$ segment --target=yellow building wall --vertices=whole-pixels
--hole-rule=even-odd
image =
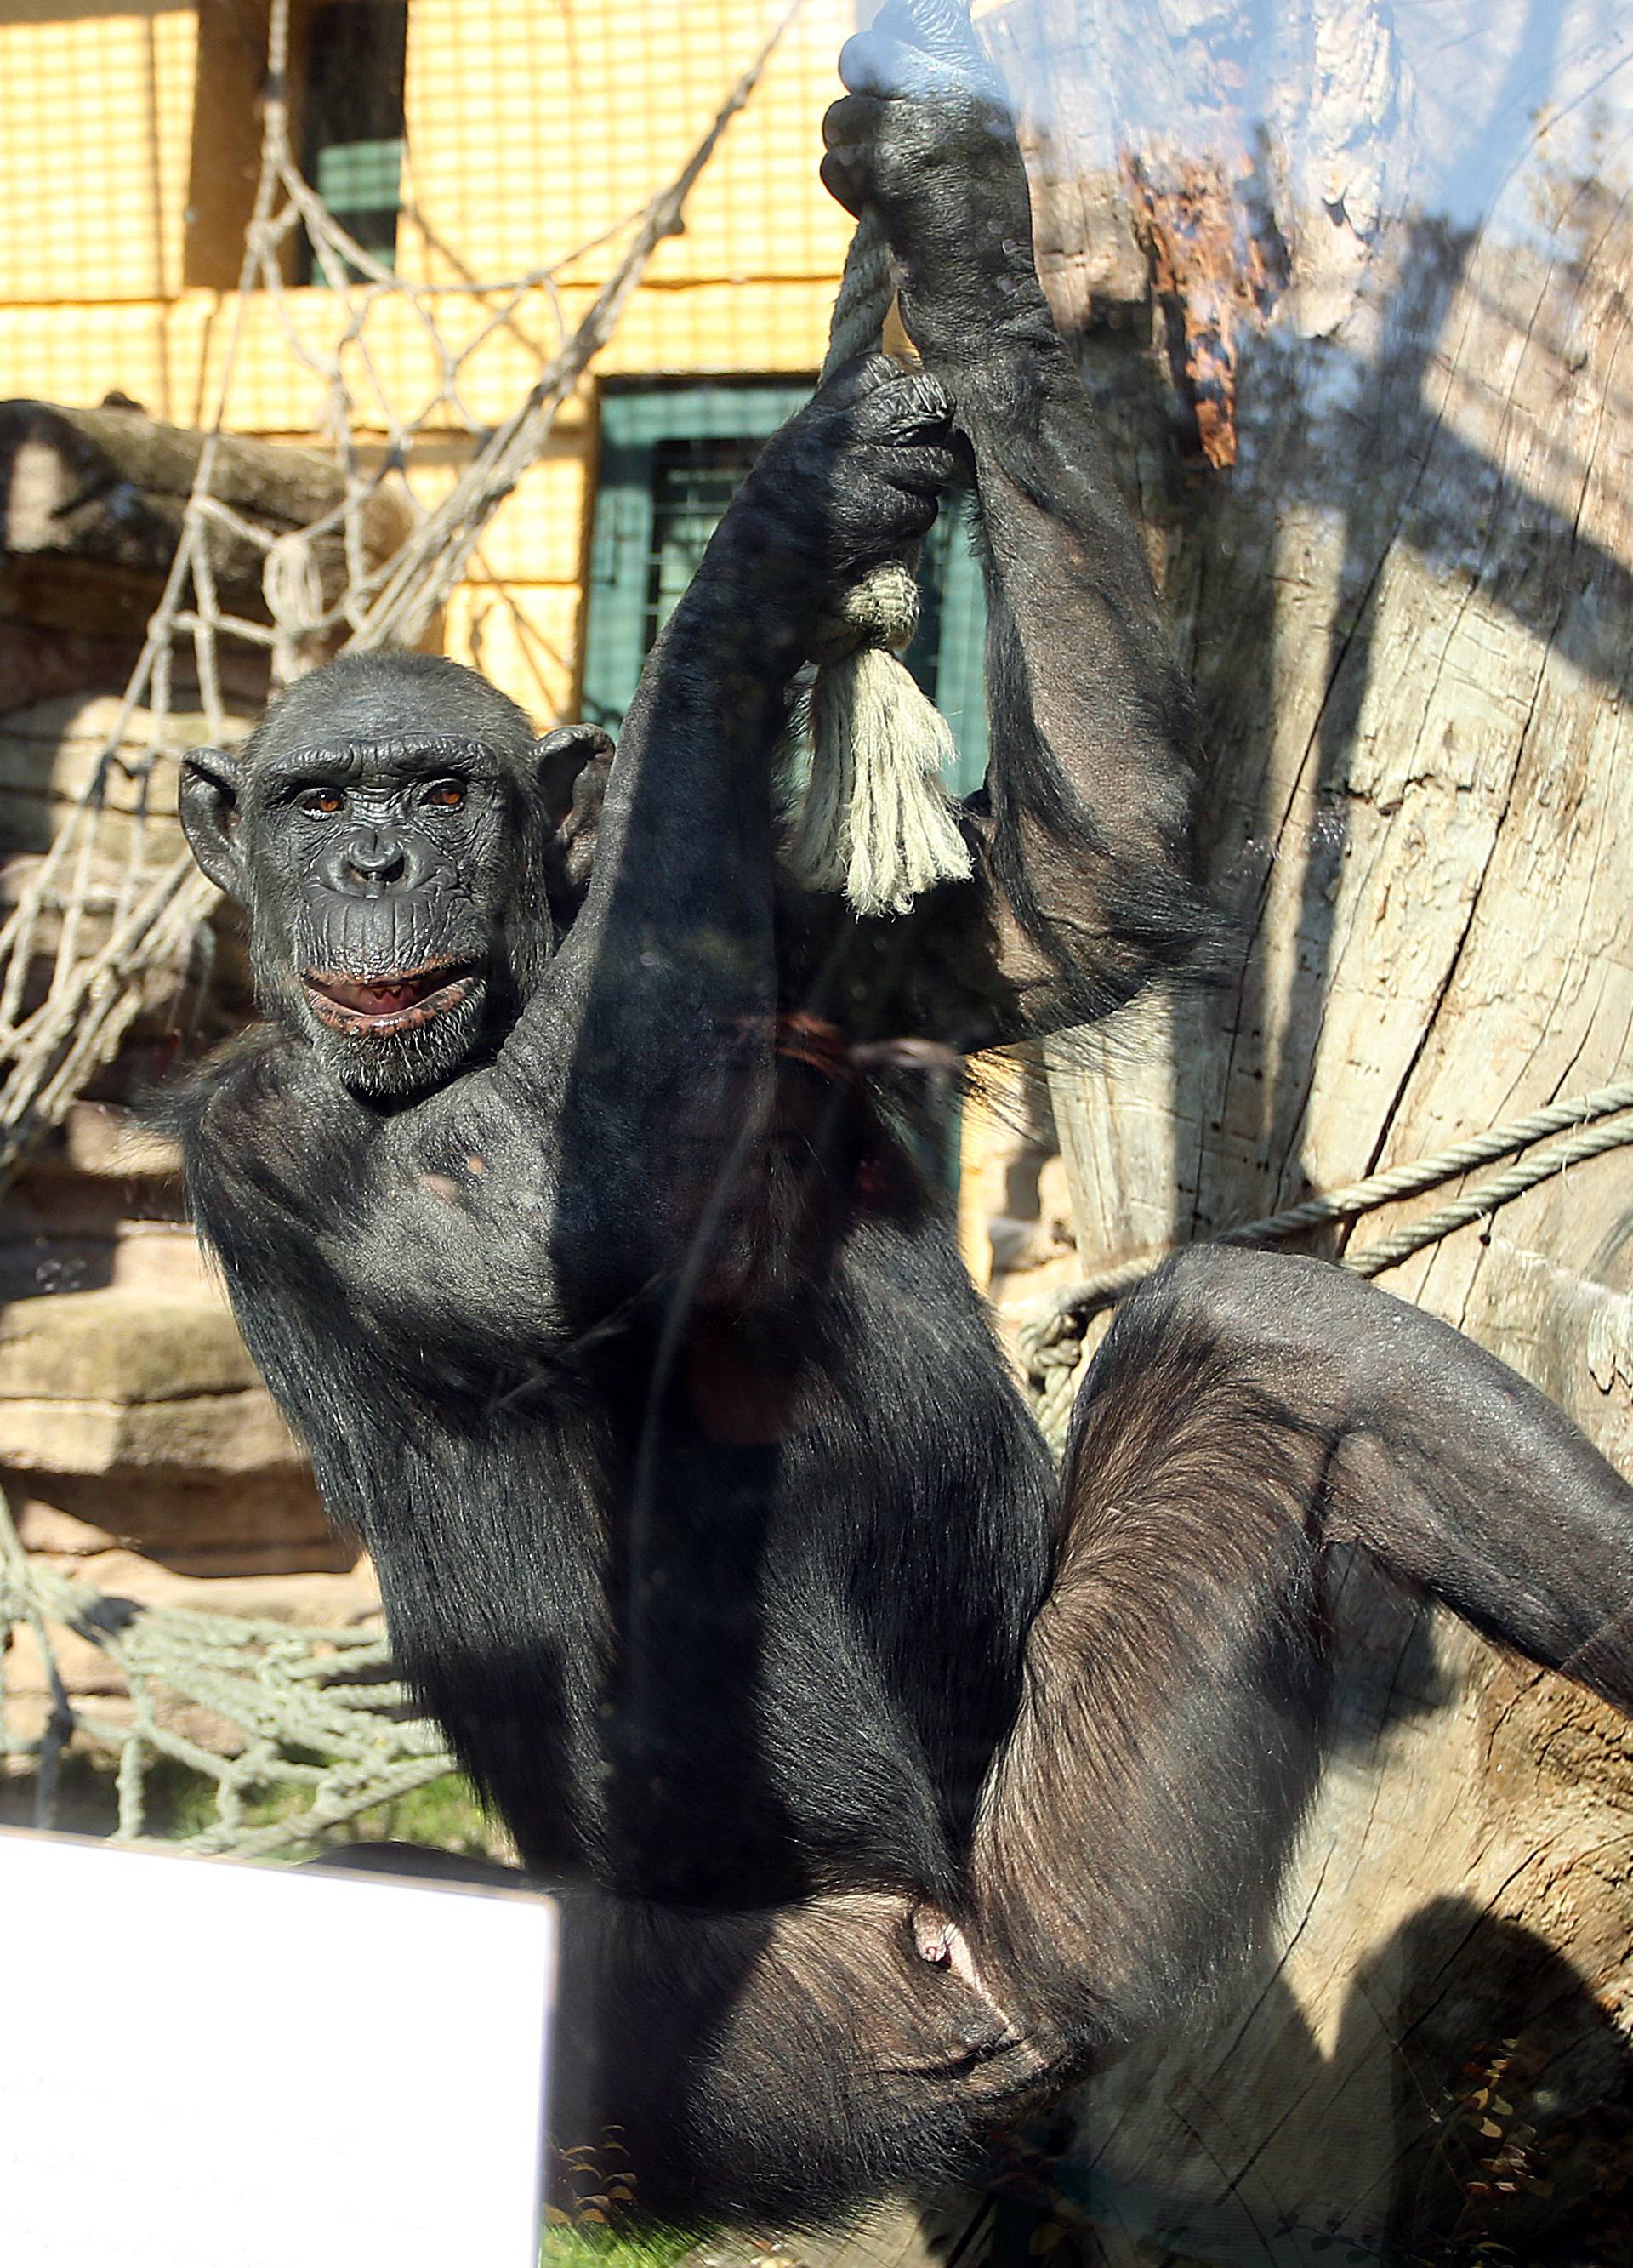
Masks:
[[[788,0],[602,0],[542,7],[534,0],[413,0],[406,105],[411,160],[406,198],[423,217],[429,233],[470,275],[518,277],[607,237],[680,169],[736,77],[761,48]],[[809,0],[783,37],[749,107],[734,122],[689,202],[685,234],[661,247],[651,273],[653,287],[835,276],[850,233],[847,219],[814,184],[821,110],[840,91],[834,70],[838,48],[856,22],[852,0]],[[574,263],[575,276],[600,280],[616,261],[615,240]],[[424,273],[458,272],[427,256]]]
[[[266,0],[202,0],[218,14],[201,41],[198,11],[86,0],[0,0],[0,393],[87,405],[114,388],[176,423],[209,423],[226,387],[224,422],[234,430],[304,439],[322,436],[330,404],[325,371],[356,308],[356,297],[315,288],[247,294],[189,281],[189,269],[230,272],[247,164],[259,143],[254,52]],[[618,259],[630,217],[672,179],[786,7],[776,0],[409,0],[401,273],[430,287],[437,330],[460,352],[490,320],[494,306],[464,287],[551,273],[458,370],[459,403],[479,426],[507,414]],[[855,23],[854,0],[808,0],[692,195],[684,233],[662,244],[595,377],[808,372],[819,364],[850,224],[816,182],[821,112],[839,91],[835,57]],[[448,615],[448,650],[476,661],[542,720],[571,709],[580,656],[583,563],[593,500],[594,383],[563,418],[545,459],[500,510]],[[378,432],[422,415],[444,379],[424,320],[404,297],[378,298],[345,362],[354,422]],[[446,490],[465,449],[462,418],[445,406],[415,484],[428,504]],[[200,50],[215,56],[200,85]]]
[[[130,302],[168,298],[180,289],[192,138],[197,18],[193,8],[133,8],[129,0],[9,1],[0,7],[0,302],[40,304]]]

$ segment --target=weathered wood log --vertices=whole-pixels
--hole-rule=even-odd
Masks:
[[[1633,594],[1633,399],[1626,383],[1633,224],[1585,135],[1573,141],[1568,66],[1526,48],[1527,14],[1497,0],[1445,81],[1414,75],[1404,17],[1366,0],[1319,0],[1281,20],[1272,45],[1247,8],[1177,0],[1151,23],[1070,0],[1033,0],[1001,18],[1012,77],[1047,109],[1046,277],[1109,422],[1196,680],[1210,782],[1203,831],[1210,885],[1236,917],[1241,958],[1233,991],[1147,1011],[1109,1051],[1057,1050],[1052,1080],[1085,1267],[1186,1241],[1627,1074],[1633,1020],[1633,766],[1626,719]],[[1483,2242],[1534,2259],[1633,2257],[1633,1744],[1622,1723],[1564,1683],[1515,1666],[1356,1566],[1341,1584],[1341,1685],[1334,1760],[1289,1899],[1284,1939],[1253,1992],[1191,2037],[1156,2041],[1081,2093],[1073,2142],[1038,2188],[1089,2257],[1113,2262],[1472,2261]],[[1381,1278],[1476,1336],[1552,1393],[1625,1471],[1633,1468],[1633,1151],[1576,1168]],[[1089,279],[1123,276],[1127,261],[1073,237],[1074,150],[1083,231],[1099,229],[1114,166],[1145,247],[1150,297],[1143,335]],[[1457,1183],[1306,1246],[1366,1242],[1455,1193]]]
[[[0,555],[130,571],[144,578],[169,573],[207,435],[158,422],[136,408],[66,409],[31,400],[0,402]],[[233,434],[217,439],[210,491],[232,512],[272,537],[312,527],[336,513],[347,496],[344,475],[332,460],[314,451]],[[260,611],[265,549],[237,528],[217,524],[211,530],[211,561],[223,598],[234,607]],[[360,531],[364,563],[374,566],[397,549],[413,524],[409,507],[399,490],[385,483],[360,502]],[[343,530],[337,525],[313,539],[312,550],[327,603],[343,587],[347,571]]]

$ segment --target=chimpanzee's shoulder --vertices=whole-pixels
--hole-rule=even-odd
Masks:
[[[167,1088],[153,1115],[158,1126],[178,1144],[195,1216],[212,1241],[219,1243],[221,1219],[229,1212],[263,1211],[315,1217],[351,1198],[360,1157],[376,1127],[361,1108],[313,1063],[312,1051],[268,1025],[246,1029]]]
[[[254,1117],[261,1109],[291,1101],[298,1083],[300,1050],[269,1024],[254,1024],[246,1028],[145,1099],[142,1116],[156,1130],[170,1135],[188,1152],[196,1142],[214,1139],[231,1120]]]

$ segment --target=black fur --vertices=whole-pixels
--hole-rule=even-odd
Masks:
[[[945,2171],[992,2122],[1214,1986],[1267,1914],[1320,1755],[1322,1550],[1334,1522],[1490,1628],[1633,1699],[1615,1617],[1628,1599],[1629,1492],[1545,1404],[1451,1334],[1313,1264],[1203,1256],[1128,1302],[1086,1385],[1064,1491],[1007,1376],[902,1123],[901,1060],[1025,1036],[1114,1005],[1206,945],[1210,917],[1189,882],[1190,720],[1140,552],[1029,261],[1025,175],[986,99],[877,36],[846,50],[854,97],[834,114],[834,186],[886,211],[929,372],[856,365],[769,445],[651,659],[610,772],[593,733],[547,740],[468,671],[408,657],[351,661],[307,679],[270,712],[239,762],[198,757],[183,813],[203,865],[246,902],[267,1027],[205,1070],[180,1105],[194,1198],[255,1357],[311,1449],[328,1506],[375,1554],[399,1659],[541,1879],[568,1887],[559,2139],[579,2145],[622,2127],[648,2211],[825,2219],[887,2184]],[[948,401],[987,526],[994,634],[992,779],[966,814],[978,873],[893,925],[777,898],[771,775],[793,671],[837,587],[924,529],[954,462]],[[1494,1440],[1517,1480],[1483,1488]]]

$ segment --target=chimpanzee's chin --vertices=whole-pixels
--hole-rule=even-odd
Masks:
[[[375,1101],[410,1099],[446,1083],[484,1049],[488,1016],[487,986],[479,983],[468,997],[415,1027],[378,1033],[337,1031],[319,1022],[309,1012],[303,1018],[308,1039],[345,1086],[361,1099]]]

